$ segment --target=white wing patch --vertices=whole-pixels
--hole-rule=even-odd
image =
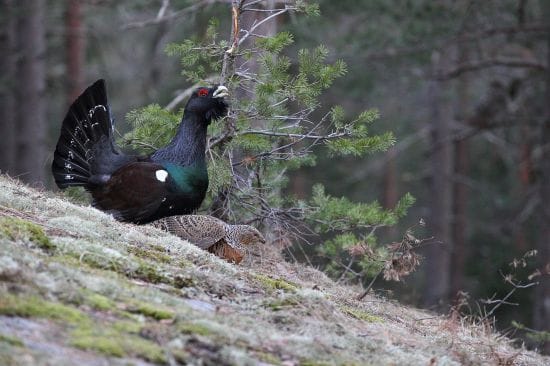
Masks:
[[[155,173],[156,178],[161,182],[165,182],[168,175],[168,172],[165,170],[157,170]]]

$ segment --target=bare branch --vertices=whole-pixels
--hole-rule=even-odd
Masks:
[[[130,29],[141,28],[152,25],[157,25],[164,22],[170,21],[175,19],[186,15],[204,7],[213,4],[218,0],[203,0],[197,2],[190,6],[170,14],[165,15],[166,9],[169,5],[167,4],[165,8],[165,3],[170,3],[167,1],[163,1],[163,4],[155,18],[142,21],[131,22],[126,24],[120,28],[124,30]]]
[[[500,306],[505,305],[517,305],[517,304],[506,301],[514,294],[516,290],[521,289],[532,287],[539,284],[537,282],[533,282],[525,284],[519,283],[515,283],[510,277],[505,275],[500,271],[501,275],[505,281],[513,286],[511,290],[501,299],[494,299],[495,295],[491,298],[487,300],[483,300],[482,303],[489,304],[489,305],[496,304],[492,309],[481,318],[481,322],[482,322],[489,318]]]
[[[285,7],[285,8],[278,11],[270,15],[258,22],[255,22],[249,30],[240,30],[246,34],[238,41],[238,45],[241,45],[258,27],[272,19],[289,11],[289,10],[293,10],[294,8],[286,6]]]
[[[307,134],[285,133],[276,132],[265,130],[247,130],[237,134],[240,135],[245,135],[252,134],[269,136],[280,137],[285,137],[294,139],[297,138],[302,140],[305,139],[313,139],[322,141],[350,136],[351,134],[349,132],[331,133],[327,135],[313,135],[309,133]]]
[[[160,19],[165,16],[164,15],[169,5],[170,1],[171,0],[162,0],[162,4],[157,15],[157,19]]]
[[[465,63],[459,65],[453,70],[434,76],[439,80],[448,80],[459,76],[464,73],[498,66],[516,68],[529,68],[542,71],[546,70],[547,66],[544,64],[537,61],[517,59],[502,59],[497,58],[493,59],[490,59]]]

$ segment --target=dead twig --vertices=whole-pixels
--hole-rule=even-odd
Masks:
[[[421,239],[414,237],[412,230],[417,226],[424,226],[425,222],[421,219],[419,223],[407,229],[401,243],[393,243],[388,246],[391,250],[390,258],[384,261],[384,265],[373,278],[365,289],[357,298],[357,300],[363,300],[370,291],[376,280],[383,274],[385,279],[388,280],[400,281],[402,277],[406,276],[413,272],[420,263],[421,257],[413,251],[427,244],[434,244],[438,242],[433,241],[433,237]]]
[[[198,1],[192,5],[185,8],[177,11],[170,14],[165,14],[169,4],[169,1],[163,1],[160,9],[155,18],[149,19],[142,21],[131,22],[126,24],[121,27],[122,30],[141,28],[152,25],[156,25],[173,20],[194,12],[203,7],[207,6],[216,2],[216,0],[204,0],[202,1]]]

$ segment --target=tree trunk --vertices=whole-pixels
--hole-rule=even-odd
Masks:
[[[430,189],[431,193],[430,200],[430,219],[428,225],[439,244],[429,245],[424,253],[426,257],[425,269],[426,279],[423,292],[423,306],[428,307],[433,307],[441,309],[448,302],[450,289],[451,252],[452,248],[450,226],[451,200],[451,185],[449,181],[453,164],[450,137],[450,119],[448,107],[444,99],[442,81],[432,80],[429,91],[429,97],[432,110],[431,115],[431,147],[430,158],[431,170]],[[431,58],[435,75],[439,74],[445,60],[439,60],[439,54],[435,51]]]
[[[18,118],[17,135],[17,165],[15,171],[22,180],[32,184],[45,182],[46,162],[46,136],[47,132],[46,119],[45,88],[45,57],[44,0],[19,0],[18,5],[18,45],[19,59],[17,76],[18,80],[17,91],[18,108],[17,113]]]
[[[83,70],[85,50],[85,44],[84,29],[82,26],[81,5],[81,1],[77,0],[68,0],[66,6],[66,18],[65,16],[66,48],[67,104],[68,107],[82,92],[84,87],[84,77]]]
[[[225,221],[229,220],[227,209],[229,197],[229,190],[223,189],[215,197],[209,210],[209,214]],[[250,29],[252,25],[267,17],[269,13],[262,13],[249,11],[239,14],[239,20],[238,29]],[[235,72],[243,62],[247,62],[247,71],[253,73],[258,71],[258,64],[255,58],[245,60],[241,57],[237,57],[235,61],[231,66],[233,69],[222,70],[222,78],[229,77]],[[253,33],[269,37],[275,35],[277,31],[277,23],[278,17],[269,21],[265,22],[262,26],[258,27]],[[270,0],[259,6],[268,9],[274,9],[276,1]],[[242,89],[236,89],[237,96],[241,94],[247,98],[251,98],[251,95]],[[238,175],[245,176],[244,167],[234,167]],[[244,157],[241,151],[236,151],[236,156],[232,156],[234,160],[240,160]],[[249,37],[240,47],[247,48],[252,41]],[[221,145],[218,147],[221,152]],[[258,125],[258,128],[263,127]]]
[[[531,143],[528,123],[529,122],[527,118],[520,118],[520,133],[521,137],[520,148],[520,158],[518,176],[519,174],[519,191],[517,192],[520,202],[526,202],[526,198],[531,186],[530,180],[532,168]],[[525,233],[522,220],[516,220],[513,229],[514,241],[518,257],[522,255],[529,249],[529,245]],[[523,208],[521,205],[519,208]]]
[[[0,69],[2,73],[0,77],[0,136],[2,136],[2,142],[0,145],[0,171],[3,173],[11,173],[15,164],[15,160],[16,146],[15,141],[16,133],[15,114],[14,78],[16,74],[16,57],[15,44],[16,26],[13,0],[2,0],[0,3],[1,12],[0,33],[0,49],[3,50],[3,54],[0,58]]]
[[[543,269],[550,270],[550,165],[550,104],[546,102],[546,114],[541,136],[543,147],[540,159],[540,172],[539,193],[540,197],[539,202],[540,211],[539,220],[539,233],[536,245],[538,252],[538,260],[539,268]],[[547,331],[550,331],[550,273],[548,273],[540,278],[540,283],[535,290],[534,315],[534,328]],[[546,68],[546,101],[550,101],[550,68]],[[547,34],[547,64],[550,65],[550,25]],[[545,16],[547,20],[547,24],[550,24],[550,3],[546,1],[545,10]],[[550,343],[548,340],[541,348],[544,353],[550,354]]]
[[[465,285],[464,278],[465,265],[467,254],[467,218],[468,196],[468,190],[467,185],[463,183],[461,179],[453,183],[453,213],[454,221],[452,233],[453,237],[452,241],[453,247],[451,282],[451,296],[455,296],[458,291],[464,290]],[[468,141],[461,138],[454,142],[455,152],[455,177],[461,178],[467,176],[469,167],[468,148]]]
[[[464,278],[465,264],[467,253],[467,230],[468,188],[463,179],[468,176],[469,170],[468,142],[467,138],[462,137],[460,131],[456,131],[458,136],[454,142],[455,156],[455,160],[453,186],[453,216],[452,235],[453,251],[451,267],[451,296],[455,297],[459,291],[464,290]],[[459,120],[466,124],[468,120],[467,116],[470,103],[468,87],[469,89],[470,78],[466,72],[458,81],[458,100],[457,107],[459,116]],[[469,51],[466,45],[459,45],[460,58],[460,62],[464,63],[469,61]]]

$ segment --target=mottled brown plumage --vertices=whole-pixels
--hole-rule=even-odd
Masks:
[[[265,243],[265,239],[259,231],[253,227],[248,225],[230,225],[212,216],[200,215],[182,215],[166,217],[155,221],[150,224],[163,230],[171,233],[231,262],[240,263],[243,257],[243,246],[258,243]]]

